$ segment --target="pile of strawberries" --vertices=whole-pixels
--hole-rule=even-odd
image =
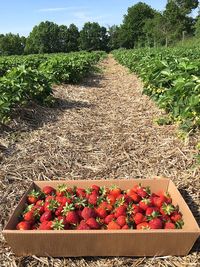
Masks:
[[[177,207],[172,204],[172,200],[170,196],[167,192],[151,193],[149,188],[138,185],[133,186],[133,188],[127,190],[123,190],[116,186],[112,186],[111,188],[101,187],[94,185],[86,189],[76,187],[70,188],[63,184],[56,189],[46,185],[41,191],[33,190],[27,195],[27,206],[22,215],[20,221],[15,228],[18,230],[74,230],[81,230],[104,229],[112,230],[127,229],[180,229],[183,225],[182,215]]]

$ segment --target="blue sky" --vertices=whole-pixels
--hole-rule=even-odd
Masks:
[[[0,13],[0,33],[9,33],[7,32],[18,33],[27,36],[34,26],[38,24],[42,21],[48,20],[60,24],[68,25],[71,23],[75,23],[80,29],[86,21],[95,21],[104,26],[110,26],[114,24],[120,24],[123,19],[123,15],[126,14],[128,8],[140,1],[134,0],[83,0],[42,0],[1,0]],[[145,0],[144,2],[150,5],[154,8],[162,11],[166,4],[167,0]]]

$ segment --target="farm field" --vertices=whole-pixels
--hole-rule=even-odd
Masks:
[[[178,125],[174,123],[167,125],[158,125],[154,120],[166,114],[164,111],[158,108],[155,103],[171,91],[176,79],[180,80],[183,72],[185,73],[184,82],[193,83],[190,88],[198,87],[198,79],[188,80],[199,76],[198,52],[195,59],[191,51],[186,51],[184,55],[179,51],[175,51],[171,57],[166,50],[164,56],[165,66],[158,64],[162,53],[153,52],[148,56],[144,57],[144,52],[122,51],[118,50],[101,61],[98,66],[102,72],[93,73],[82,79],[76,84],[64,84],[63,82],[74,82],[74,79],[68,80],[57,78],[57,68],[63,76],[63,67],[59,68],[59,58],[51,57],[46,61],[45,56],[38,57],[40,69],[34,59],[29,61],[36,65],[35,70],[43,74],[53,86],[52,92],[56,100],[56,105],[46,106],[36,103],[24,106],[7,126],[2,127],[0,134],[0,173],[1,181],[0,185],[1,195],[1,228],[4,226],[11,212],[32,180],[72,179],[145,178],[162,175],[171,178],[174,182],[194,214],[195,218],[199,221],[199,186],[200,169],[196,162],[194,155],[198,153],[196,146],[198,142],[198,131],[184,140],[178,139]],[[49,258],[32,256],[28,257],[15,257],[9,249],[1,236],[0,261],[0,266],[120,266],[198,266],[199,254],[198,255],[199,241],[188,256],[182,257],[124,258]],[[198,124],[198,103],[193,105],[189,102],[191,107],[185,116],[179,108],[178,120],[185,124],[189,118],[193,130]],[[141,77],[144,81],[144,87],[147,95],[142,94],[143,90],[143,83],[138,77],[116,61],[114,57]],[[166,105],[165,109],[173,114],[173,119],[177,122],[177,117],[172,105]],[[103,54],[92,59],[93,67]],[[191,95],[184,95],[183,101],[191,100]],[[180,56],[182,64],[176,63],[176,58]],[[172,95],[169,103],[176,102]],[[149,70],[156,75],[151,78]],[[153,71],[157,68],[157,75]],[[5,72],[1,79],[5,79]],[[56,72],[53,67],[56,63]],[[157,77],[160,72],[162,77]],[[162,85],[162,91],[158,91]],[[198,95],[194,89],[194,94]],[[157,101],[152,101],[150,97]],[[195,112],[195,116],[191,116]]]

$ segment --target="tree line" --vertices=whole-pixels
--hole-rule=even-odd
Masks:
[[[199,6],[199,0],[168,0],[164,11],[160,12],[154,9],[150,6],[142,2],[136,4],[128,9],[127,13],[124,17],[122,24],[118,26],[116,25],[106,28],[100,25],[96,22],[86,22],[80,32],[76,25],[72,24],[68,26],[64,25],[59,26],[56,23],[47,21],[35,26],[27,38],[18,34],[9,33],[4,35],[0,33],[0,54],[5,55],[12,55],[46,53],[69,52],[83,50],[89,51],[100,50],[109,51],[120,48],[134,48],[147,46],[150,47],[162,46],[163,45],[167,46],[179,40],[184,40],[185,36],[195,36],[200,37],[200,14],[195,18],[191,17],[191,12]]]

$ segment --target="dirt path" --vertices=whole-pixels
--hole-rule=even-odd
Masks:
[[[129,74],[127,70],[116,63],[111,56],[101,64],[104,69],[103,73],[87,79],[80,85],[59,86],[55,90],[60,103],[57,109],[48,109],[40,108],[36,111],[28,111],[23,117],[32,129],[4,137],[0,139],[8,148],[2,156],[0,168],[0,184],[2,192],[1,214],[3,219],[3,226],[11,210],[32,179],[57,179],[64,178],[68,179],[129,178],[143,178],[158,175],[164,175],[173,179],[190,206],[198,220],[198,196],[200,171],[194,165],[193,155],[196,151],[191,141],[185,143],[180,141],[177,137],[175,126],[158,126],[153,122],[161,113],[149,98],[141,94],[142,86],[136,76]],[[197,246],[189,256],[181,258],[171,257],[164,259],[141,259],[119,258],[109,259],[105,258],[87,259],[54,259],[39,259],[32,257],[16,259],[4,245],[2,240],[0,266],[11,266],[11,262],[17,261],[18,266],[58,266],[65,266],[72,264],[76,266],[117,266],[121,264],[128,266],[152,266],[162,261],[163,266],[187,266],[186,263],[197,263]]]

